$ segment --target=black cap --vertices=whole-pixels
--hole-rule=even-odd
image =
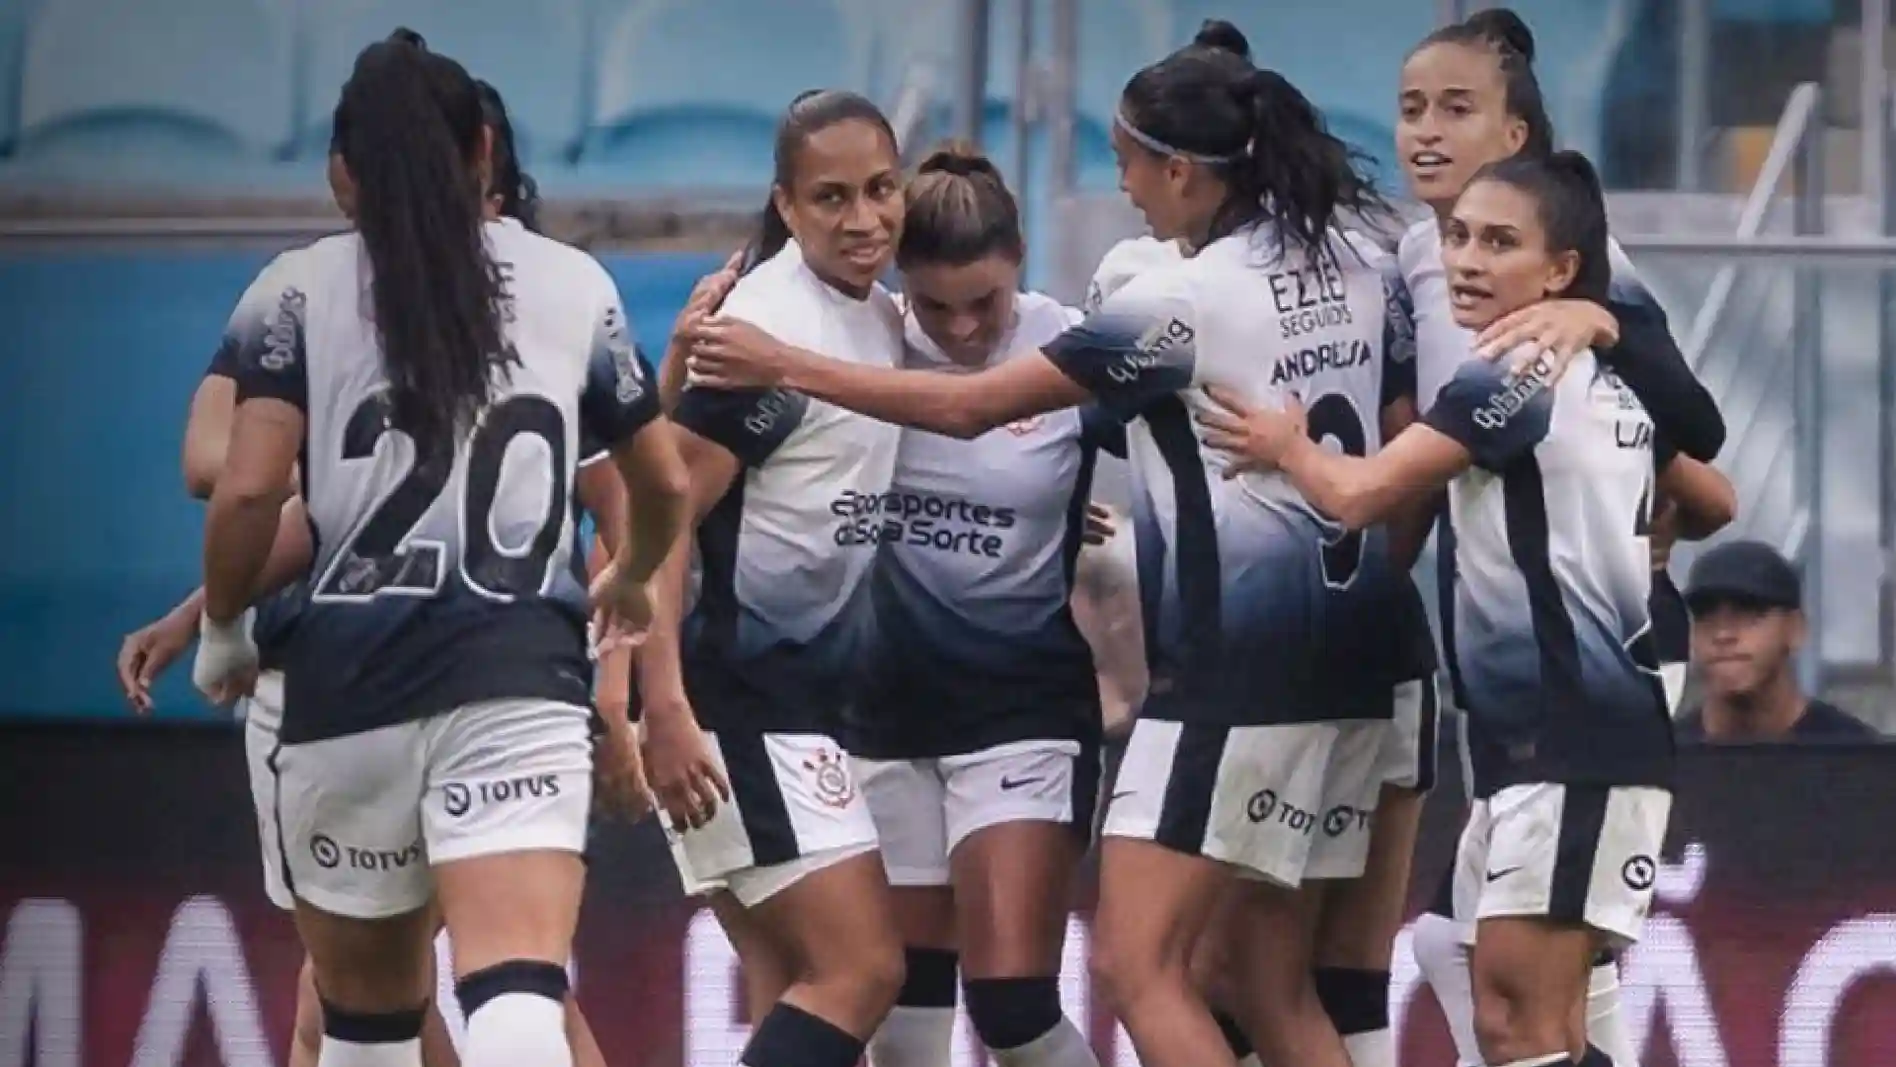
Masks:
[[[1735,601],[1765,607],[1795,609],[1801,607],[1801,580],[1797,569],[1770,545],[1756,541],[1734,541],[1719,545],[1703,553],[1692,565],[1684,595],[1687,602],[1695,610],[1720,601]]]

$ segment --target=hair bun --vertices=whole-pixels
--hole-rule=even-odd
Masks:
[[[1192,43],[1195,47],[1228,52],[1248,61],[1251,57],[1251,47],[1245,34],[1229,21],[1218,19],[1208,19],[1203,22]]]
[[[1560,150],[1552,153],[1547,159],[1547,164],[1551,169],[1568,176],[1585,186],[1592,197],[1603,199],[1603,189],[1596,168],[1584,153],[1573,150]]]
[[[1532,32],[1522,18],[1510,8],[1500,7],[1483,9],[1470,16],[1464,24],[1484,37],[1518,54],[1530,63],[1535,59],[1535,40]]]
[[[391,42],[409,45],[421,51],[427,51],[428,46],[424,37],[416,31],[406,27],[398,27],[386,39]]]
[[[951,140],[935,147],[917,166],[917,174],[943,173],[966,178],[988,177],[997,181],[1001,180],[1000,171],[990,158],[976,145],[966,140]]]

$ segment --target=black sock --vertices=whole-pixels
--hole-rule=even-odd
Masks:
[[[1343,968],[1318,967],[1312,971],[1313,984],[1319,1000],[1339,1034],[1343,1037],[1389,1029],[1389,1002],[1390,972]]]
[[[1597,1046],[1589,1044],[1582,1056],[1574,1061],[1577,1067],[1616,1067],[1611,1057]]]
[[[1212,1015],[1235,1059],[1241,1060],[1252,1054],[1255,1050],[1249,1039],[1235,1019],[1224,1011],[1214,1008]]]
[[[743,1067],[854,1067],[864,1054],[865,1043],[827,1021],[796,1007],[780,1002],[774,1006],[755,1029],[741,1057]]]

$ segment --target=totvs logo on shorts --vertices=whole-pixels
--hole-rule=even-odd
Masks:
[[[1002,557],[1007,542],[998,532],[1014,528],[1019,520],[1015,508],[992,506],[963,498],[920,493],[896,492],[870,495],[847,491],[832,503],[832,513],[846,522],[836,530],[838,545],[895,544],[994,559]]]
[[[399,870],[421,862],[423,850],[421,842],[416,841],[401,849],[366,849],[339,843],[327,834],[317,833],[310,837],[310,853],[317,865],[326,870],[332,870],[346,864],[352,870],[373,872]]]
[[[458,818],[467,814],[477,806],[507,803],[530,799],[551,799],[561,796],[561,783],[557,774],[550,772],[472,784],[449,782],[442,785],[443,807],[448,815]]]

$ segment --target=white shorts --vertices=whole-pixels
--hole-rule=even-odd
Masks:
[[[1464,942],[1472,944],[1479,919],[1536,916],[1589,927],[1605,935],[1614,951],[1636,942],[1650,906],[1672,802],[1670,791],[1647,787],[1579,786],[1539,783],[1508,787],[1486,800],[1475,800],[1458,846],[1453,891],[1455,916]]]
[[[730,782],[732,796],[705,826],[675,833],[681,881],[689,894],[727,890],[745,907],[754,907],[810,874],[877,848],[876,829],[846,755],[834,739],[822,734],[706,734],[713,757]]]
[[[949,857],[959,844],[974,833],[1004,823],[1035,821],[1072,825],[1082,836],[1090,831],[1098,793],[1099,759],[1097,749],[1087,750],[1076,740],[1016,741],[967,754],[914,760],[855,760],[855,769],[880,839],[886,872],[892,886],[941,886],[950,884]]]
[[[277,776],[277,816],[289,887],[297,899],[340,916],[367,919],[405,914],[426,905],[434,893],[430,865],[531,849],[584,853],[590,807],[593,763],[588,708],[536,699],[503,699],[467,705],[438,716],[333,739],[278,746],[269,761]]]
[[[1371,721],[1223,727],[1141,719],[1135,725],[1110,798],[1103,834],[1150,840],[1176,850],[1232,864],[1244,875],[1296,889],[1304,880],[1360,878],[1366,862],[1371,823],[1381,786],[1377,763],[1389,724]]]
[[[1425,793],[1432,789],[1435,780],[1439,721],[1439,704],[1436,679],[1432,677],[1401,683],[1393,691],[1393,715],[1387,726],[1379,755],[1376,774],[1379,781],[1400,788]]]
[[[285,879],[285,863],[276,821],[276,778],[270,766],[270,756],[277,746],[282,710],[283,677],[280,672],[269,671],[259,674],[243,718],[244,743],[249,783],[258,826],[265,893],[271,903],[283,910],[293,910],[295,902]]]
[[[1659,668],[1663,688],[1669,712],[1675,716],[1679,714],[1689,671],[1687,663],[1662,663]]]

